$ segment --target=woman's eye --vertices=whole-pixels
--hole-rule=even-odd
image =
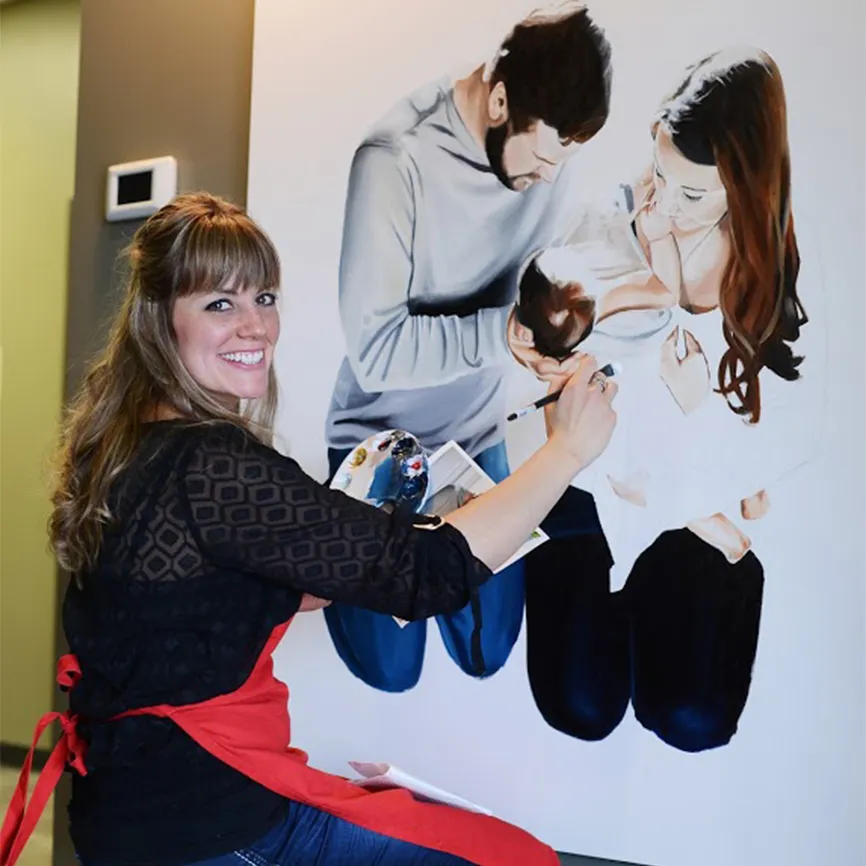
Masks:
[[[691,202],[698,202],[703,199],[703,195],[690,193],[683,191],[683,194],[686,199]]]
[[[270,292],[266,292],[257,296],[256,302],[262,306],[274,306],[277,301],[276,295]]]
[[[218,299],[208,304],[206,308],[207,311],[222,312],[230,308],[230,302],[226,299]]]

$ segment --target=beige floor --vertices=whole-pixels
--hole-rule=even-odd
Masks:
[[[35,830],[18,861],[18,866],[51,866],[52,842],[52,820],[53,798],[47,806]],[[4,816],[8,804],[18,780],[18,770],[2,767],[0,771],[0,817]],[[31,775],[30,788],[31,793],[35,782],[35,777]]]

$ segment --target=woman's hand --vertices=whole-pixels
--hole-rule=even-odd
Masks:
[[[298,612],[300,613],[318,610],[328,606],[332,603],[330,600],[325,600],[312,595],[304,592]]]
[[[674,224],[670,217],[660,211],[658,204],[658,198],[656,193],[639,213],[638,220],[641,230],[649,243],[654,243],[665,237],[673,234]]]
[[[570,376],[562,376],[551,379],[547,393],[563,390],[559,400],[545,407],[545,424],[549,441],[560,446],[577,459],[581,467],[585,468],[603,452],[609,442],[616,424],[616,414],[611,405],[618,389],[616,383],[599,373],[596,360],[590,354],[579,355],[577,370]]]
[[[684,330],[685,356],[682,360],[677,356],[677,346],[679,335],[678,325],[664,342],[661,348],[660,369],[660,376],[684,414],[689,414],[699,407],[710,393],[710,376],[708,363],[699,343],[689,331]]]
[[[532,331],[524,326],[518,321],[515,308],[513,308],[508,319],[506,336],[509,347],[513,356],[518,363],[530,370],[541,381],[550,381],[565,379],[577,369],[579,357],[575,354],[561,361],[542,355],[536,350]]]
[[[586,355],[579,358],[577,371],[564,381],[551,381],[550,389],[562,387],[562,394],[554,406],[547,407],[549,440],[506,478],[484,494],[447,514],[444,520],[463,534],[475,556],[495,571],[515,553],[555,505],[575,476],[604,450],[613,432],[616,416],[610,404],[617,391],[615,383],[592,378],[597,371],[596,359]]]

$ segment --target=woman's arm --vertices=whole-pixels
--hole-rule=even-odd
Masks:
[[[660,211],[657,201],[651,200],[642,207],[635,220],[640,241],[648,247],[648,256],[653,273],[672,298],[671,305],[678,303],[681,295],[682,287],[682,264],[678,246],[673,234],[673,222],[670,217]]]
[[[603,389],[594,379],[598,364],[592,356],[582,355],[574,376],[557,378],[549,385],[549,392],[563,390],[560,399],[546,408],[547,442],[516,470],[494,488],[447,515],[446,520],[466,537],[474,555],[495,570],[513,555],[548,514],[577,474],[595,460],[607,446],[615,425],[616,417],[611,405],[618,389],[614,381],[607,381]]]
[[[230,425],[215,425],[196,435],[183,475],[183,487],[191,525],[204,555],[225,567],[285,583],[316,598],[340,601],[409,620],[460,610],[469,602],[471,591],[491,577],[491,573],[515,553],[556,502],[573,476],[606,446],[616,420],[610,405],[616,389],[610,384],[604,394],[588,380],[596,368],[594,360],[587,360],[568,384],[557,406],[554,436],[543,449],[498,486],[449,515],[447,520],[386,512],[316,483],[292,460],[260,444],[243,431]]]
[[[647,249],[650,270],[643,269],[622,278],[619,284],[610,289],[601,300],[599,306],[599,320],[623,311],[672,307],[679,303],[682,290],[682,266],[679,249],[672,233],[673,227],[670,218],[660,214],[655,203],[647,201],[652,188],[639,184],[634,188],[639,199],[635,211],[634,222],[641,245]]]
[[[624,311],[668,308],[675,305],[678,299],[656,274],[643,270],[625,276],[619,284],[608,290],[598,303],[598,322],[602,321],[610,316]]]
[[[583,467],[581,461],[549,441],[537,451],[510,475],[490,490],[446,515],[445,521],[460,531],[467,540],[475,556],[495,570],[513,555],[542,521]]]
[[[677,303],[681,295],[682,283],[682,268],[679,250],[673,235],[669,233],[661,237],[650,241],[649,247],[651,267],[655,276],[665,289],[671,300],[671,305]]]
[[[468,604],[471,590],[490,578],[490,570],[473,556],[465,540],[453,527],[419,516],[385,512],[318,483],[303,471],[297,462],[265,446],[234,425],[220,424],[195,433],[181,481],[190,525],[204,557],[217,564],[262,579],[278,581],[317,599],[339,601],[409,620],[456,611]]]

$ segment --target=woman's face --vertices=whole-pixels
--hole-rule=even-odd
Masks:
[[[660,124],[655,135],[653,166],[654,199],[658,202],[659,211],[673,221],[679,229],[686,231],[702,226],[711,226],[718,222],[727,211],[727,195],[717,168],[689,161],[675,146],[668,130]]]
[[[266,395],[274,348],[279,335],[280,325],[275,293],[271,291],[244,290],[240,291],[189,295],[177,298],[172,313],[172,321],[180,357],[187,370],[199,386],[220,400],[233,405],[239,399],[255,399]]]

